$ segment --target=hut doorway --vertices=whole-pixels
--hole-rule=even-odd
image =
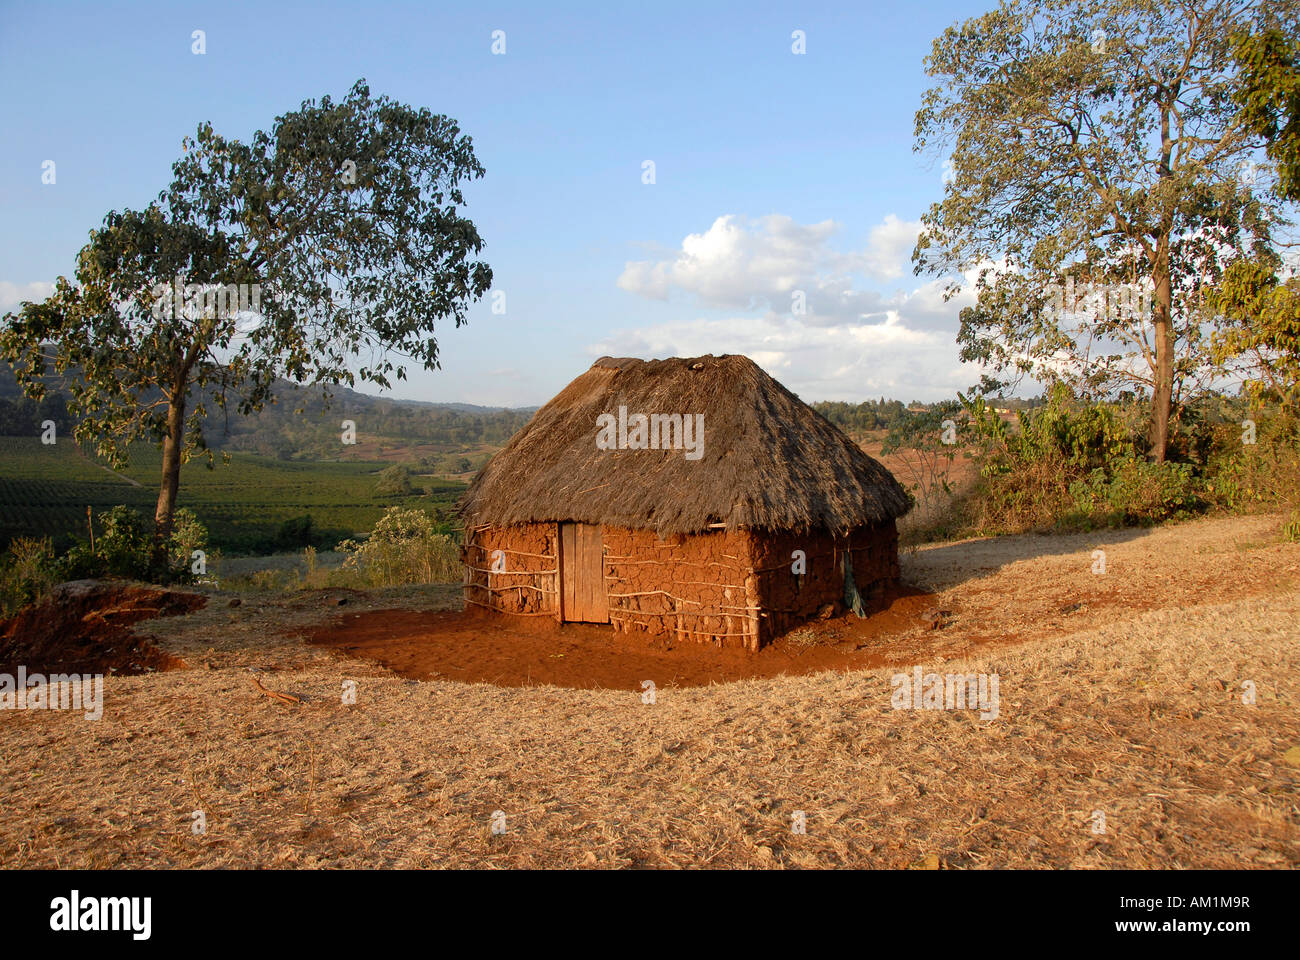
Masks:
[[[560,536],[561,608],[563,621],[609,623],[609,613],[604,571],[603,534],[601,525],[574,523],[560,523]]]

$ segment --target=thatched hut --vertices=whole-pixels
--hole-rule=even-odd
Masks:
[[[545,405],[475,479],[463,500],[467,604],[506,614],[605,623],[628,633],[758,647],[827,607],[868,609],[898,576],[896,519],[908,509],[907,495],[889,471],[745,356],[652,360],[602,358]]]

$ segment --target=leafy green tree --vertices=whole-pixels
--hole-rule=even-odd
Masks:
[[[375,495],[380,496],[406,496],[412,493],[411,475],[409,469],[404,465],[396,464],[386,468],[380,472],[375,488]]]
[[[467,307],[491,288],[491,269],[475,258],[484,245],[473,223],[462,215],[462,183],[485,173],[454,120],[371,94],[360,80],[343,100],[307,101],[246,141],[225,138],[203,123],[173,166],[173,181],[147,209],[110,212],[78,256],[74,282],[60,276],[53,294],[42,303],[24,303],[0,331],[0,351],[30,396],[42,396],[46,369],[81,371],[70,383],[78,440],[88,440],[115,466],[124,463],[129,444],[142,438],[161,444],[163,457],[152,544],[162,554],[171,531],[182,462],[206,449],[202,429],[209,401],[224,410],[229,402],[245,415],[267,404],[277,375],[299,383],[354,384],[360,379],[384,387],[405,376],[406,360],[432,370],[440,364],[434,326],[447,318],[464,324]]]
[[[1280,259],[1275,255],[1262,253],[1230,264],[1222,282],[1212,295],[1211,302],[1224,316],[1226,324],[1214,337],[1215,359],[1226,368],[1243,376],[1246,393],[1256,405],[1272,400],[1291,413],[1300,412],[1300,278],[1293,277],[1284,281],[1279,277]]]
[[[1233,51],[1240,69],[1235,99],[1240,108],[1240,119],[1248,129],[1265,140],[1267,156],[1276,165],[1278,193],[1293,201],[1300,201],[1300,39],[1297,34],[1298,25],[1293,16],[1287,23],[1284,10],[1275,11],[1270,7],[1263,12],[1260,26],[1252,31],[1241,31],[1233,37]]]
[[[279,550],[286,550],[302,548],[312,545],[314,532],[313,525],[313,520],[310,514],[290,518],[282,522],[278,528],[274,542],[275,548]]]
[[[1300,279],[1280,277],[1282,262],[1275,252],[1265,249],[1230,264],[1210,301],[1226,320],[1226,327],[1214,339],[1215,359],[1228,368],[1243,374],[1246,393],[1257,406],[1271,399],[1293,414],[1300,405]],[[1239,32],[1234,38],[1234,53],[1240,68],[1239,83],[1235,96],[1243,124],[1266,141],[1266,152],[1276,169],[1276,193],[1287,201],[1300,202],[1300,44],[1296,23],[1272,19],[1272,8],[1255,30]]]
[[[948,277],[949,297],[970,282],[977,302],[960,313],[962,359],[982,363],[1000,374],[1064,381],[1083,393],[1110,393],[1127,388],[1150,392],[1149,454],[1158,461],[1165,459],[1171,419],[1185,387],[1210,374],[1203,293],[1218,282],[1224,264],[1254,246],[1268,247],[1279,212],[1263,193],[1242,183],[1241,167],[1262,143],[1237,114],[1232,36],[1250,24],[1261,5],[1253,0],[1040,0],[1007,0],[996,10],[949,29],[935,41],[926,69],[941,82],[926,93],[916,117],[916,150],[950,150],[951,173],[942,198],[923,217],[924,228],[913,255],[916,272]],[[1059,294],[1070,286],[1102,297],[1086,297],[1081,309]],[[1297,0],[1273,0],[1273,10],[1295,12]]]

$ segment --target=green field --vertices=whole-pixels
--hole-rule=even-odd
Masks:
[[[388,505],[418,506],[445,520],[466,486],[462,483],[430,477],[415,477],[415,486],[427,489],[427,495],[382,498],[374,494],[377,473],[390,463],[283,461],[237,452],[227,465],[219,461],[211,471],[200,461],[183,466],[178,505],[193,510],[209,530],[212,545],[230,553],[265,553],[276,549],[276,534],[284,521],[310,514],[317,544],[331,547],[335,541],[369,530]],[[152,517],[158,491],[160,454],[155,447],[137,447],[122,474],[139,482],[138,487],[104,469],[67,439],[46,447],[33,437],[0,437],[0,550],[15,536],[49,536],[63,547],[74,537],[86,537],[86,506],[97,513],[122,503]]]

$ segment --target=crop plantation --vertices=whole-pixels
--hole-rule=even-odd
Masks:
[[[377,473],[390,464],[379,462],[292,462],[235,452],[226,464],[218,457],[212,470],[200,459],[182,468],[179,506],[191,509],[208,528],[212,546],[231,553],[259,553],[308,545],[303,542],[284,542],[283,525],[311,516],[310,543],[326,546],[370,529],[388,506],[421,507],[449,528],[451,511],[465,486],[457,481],[416,475],[414,494],[384,497],[375,493]],[[153,447],[137,446],[132,452],[130,465],[115,474],[70,440],[44,446],[37,437],[0,437],[0,546],[19,536],[51,537],[58,544],[87,535],[87,506],[96,514],[122,503],[151,518],[157,497],[160,453]]]

